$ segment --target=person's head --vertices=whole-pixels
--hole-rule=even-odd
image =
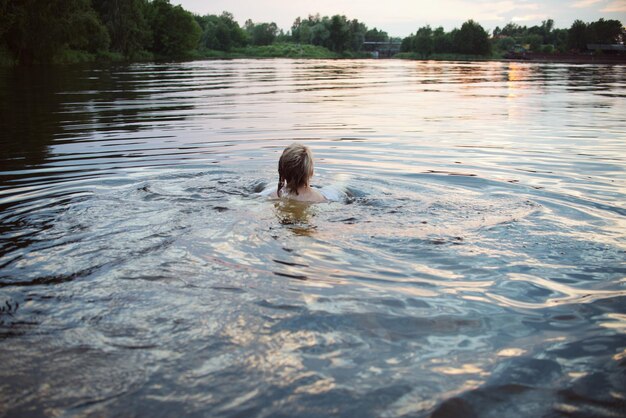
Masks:
[[[298,143],[294,143],[287,147],[283,152],[279,160],[278,166],[279,180],[277,193],[280,195],[281,190],[284,186],[288,192],[298,194],[298,188],[309,185],[309,180],[312,176],[314,171],[312,154],[308,147]]]

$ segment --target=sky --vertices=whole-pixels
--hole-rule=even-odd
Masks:
[[[526,0],[476,1],[462,0],[265,0],[170,0],[171,4],[180,4],[187,10],[196,14],[220,14],[224,11],[230,12],[241,25],[249,18],[256,22],[274,22],[283,30],[288,31],[296,17],[306,18],[310,14],[331,15],[340,14],[363,22],[370,28],[376,27],[386,31],[391,36],[405,37],[427,23],[433,27],[443,26],[447,31],[459,26],[466,20],[473,19],[490,31],[511,21],[521,25],[531,26],[549,18],[555,20],[555,28],[569,28],[574,20],[578,19],[589,22],[602,18],[619,20],[626,25],[626,0],[546,0],[542,1]]]

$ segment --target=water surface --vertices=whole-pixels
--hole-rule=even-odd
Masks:
[[[1,70],[0,75],[0,364],[0,415],[5,416],[338,416],[383,417],[418,416],[621,416],[626,408],[626,178],[625,131],[626,66],[382,61],[238,60],[87,68]],[[338,199],[326,204],[303,206],[270,201],[257,194],[277,182],[276,163],[283,148],[296,140],[311,146],[316,158],[315,186],[333,189]]]

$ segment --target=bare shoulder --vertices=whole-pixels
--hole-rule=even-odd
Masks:
[[[294,201],[308,203],[322,203],[328,201],[323,194],[313,188],[309,188],[309,189],[305,191],[298,194],[288,194],[279,196],[277,192],[275,191],[268,195],[268,199],[276,199],[285,198]]]
[[[311,201],[315,203],[322,203],[327,201],[327,200],[323,194],[322,194],[318,191],[314,189],[311,189]]]

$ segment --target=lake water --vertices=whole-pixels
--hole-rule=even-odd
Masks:
[[[7,69],[0,71],[0,416],[423,417],[624,416],[626,399],[626,67],[489,62],[481,63],[381,61],[238,60],[134,65],[107,68]],[[317,160],[313,184],[333,192],[337,200],[311,207],[271,201],[257,194],[277,183],[277,160],[283,148],[296,140],[310,146]]]

